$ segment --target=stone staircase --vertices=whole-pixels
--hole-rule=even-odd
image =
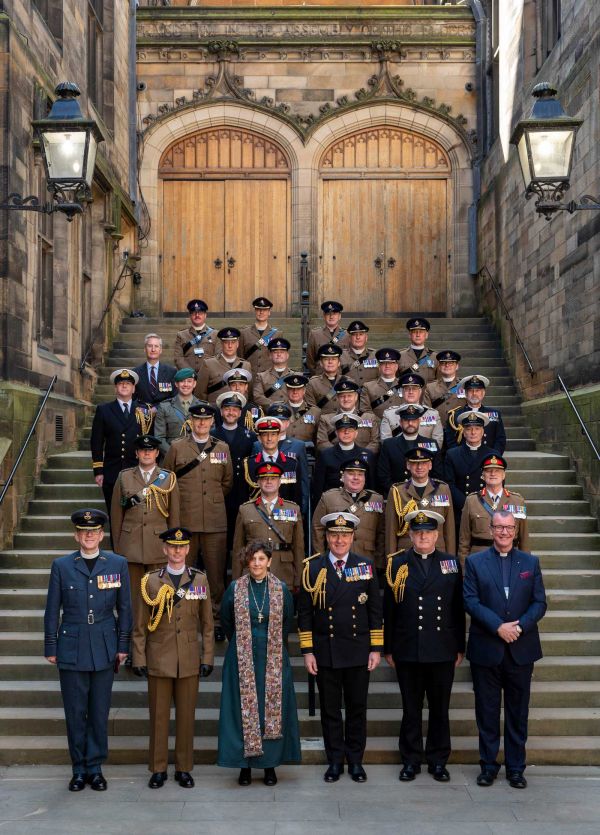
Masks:
[[[545,658],[536,665],[531,704],[528,751],[530,764],[600,764],[600,535],[567,457],[537,452],[521,413],[519,400],[497,338],[484,319],[437,319],[432,321],[431,345],[456,348],[466,357],[460,371],[483,373],[493,381],[486,399],[503,411],[509,442],[509,483],[527,499],[533,551],[541,557],[550,608],[541,625]],[[50,457],[11,549],[0,554],[0,763],[68,763],[68,755],[57,671],[41,657],[43,620],[48,571],[52,559],[73,549],[73,541],[69,517],[74,508],[87,505],[103,507],[102,495],[93,483],[87,435],[83,432],[79,450]],[[110,761],[114,763],[146,762],[148,723],[146,685],[125,669],[116,676],[110,722]],[[399,691],[393,672],[384,664],[371,676],[367,762],[397,762],[397,735],[401,713]],[[175,333],[186,320],[170,319],[126,319],[100,373],[96,394],[98,401],[114,395],[107,377],[114,368],[143,362],[143,334],[158,331],[165,337],[164,360],[169,361]],[[478,761],[476,730],[468,663],[459,668],[452,698],[453,761],[464,763]],[[221,672],[224,647],[220,644],[213,676],[200,684],[196,721],[196,761],[210,763],[215,759]],[[322,762],[323,754],[318,717],[309,718],[306,678],[295,635],[289,641],[296,681],[305,762]],[[405,344],[406,336],[402,320],[369,318],[372,346]],[[292,345],[292,367],[298,367],[301,348],[299,319],[279,320]]]

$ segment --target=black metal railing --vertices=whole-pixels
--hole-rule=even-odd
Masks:
[[[600,454],[574,402],[569,391],[560,374],[558,374],[557,377],[559,383],[566,396],[569,403],[575,414],[580,425],[581,432],[587,439],[593,450],[597,460],[600,461]]]
[[[505,318],[509,323],[519,347],[528,366],[531,375],[535,374],[535,370],[513,320],[504,302],[499,286],[487,267],[485,265],[479,272],[480,276],[484,275],[489,281],[494,291]]]
[[[52,390],[57,380],[57,375],[54,375],[51,380],[38,409],[29,431],[21,447],[20,451],[8,477],[2,488],[0,495],[0,505],[2,504],[6,494],[13,482],[15,475],[29,443],[34,434],[38,423],[44,408]]]
[[[309,287],[310,277],[310,273],[308,261],[308,253],[302,252],[300,255],[300,296],[301,326],[302,364],[303,371],[307,368],[306,363],[307,345],[309,333],[310,313],[310,292]]]

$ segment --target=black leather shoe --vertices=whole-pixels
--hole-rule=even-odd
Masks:
[[[148,785],[151,789],[157,789],[162,787],[168,778],[167,772],[156,772],[151,775],[149,780]]]
[[[484,787],[488,787],[492,786],[496,778],[496,774],[492,771],[487,769],[482,769],[481,773],[477,777],[476,782],[478,786]]]
[[[175,782],[178,782],[181,787],[188,788],[192,788],[195,786],[195,782],[192,776],[189,772],[183,771],[176,771],[174,775]]]
[[[507,779],[511,788],[524,789],[527,787],[527,781],[522,772],[516,771],[507,773]]]
[[[217,642],[221,642],[225,641],[226,636],[224,631],[221,626],[214,626],[214,640]]]
[[[88,782],[92,790],[97,791],[107,791],[107,782],[102,773],[101,772],[88,775]]]
[[[327,770],[324,775],[324,781],[330,783],[336,782],[339,780],[340,776],[344,772],[344,768],[343,764],[330,764]]]
[[[409,782],[414,780],[417,774],[421,773],[421,769],[420,765],[405,764],[401,770],[399,776],[399,780],[403,782]]]
[[[251,768],[247,767],[248,768],[241,768],[240,773],[238,778],[238,782],[240,786],[246,786],[250,785],[252,781],[251,774]]]
[[[71,779],[68,786],[69,791],[74,792],[78,792],[84,790],[87,780],[87,775],[84,773],[75,773]]]
[[[263,781],[266,786],[275,786],[278,782],[275,770],[274,768],[265,768],[264,771],[264,776]]]
[[[348,764],[348,772],[354,782],[363,783],[367,781],[367,775],[362,765],[360,764]]]
[[[439,782],[450,782],[450,775],[445,766],[439,764],[432,766],[428,766],[428,772],[433,775],[433,779]]]

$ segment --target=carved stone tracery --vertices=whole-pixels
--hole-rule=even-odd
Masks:
[[[395,128],[385,127],[370,129],[353,134],[337,141],[327,148],[321,160],[321,170],[376,169],[382,170],[392,169],[399,171],[423,171],[450,174],[451,167],[447,156],[441,147],[429,139],[420,135]]]
[[[164,151],[159,164],[159,175],[166,176],[182,173],[206,173],[222,171],[271,171],[281,173],[289,173],[290,165],[284,151],[274,142],[250,131],[236,128],[219,127],[205,130],[187,136],[175,142]]]

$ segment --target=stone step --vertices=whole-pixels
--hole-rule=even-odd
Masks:
[[[85,469],[52,469],[46,468],[42,470],[41,475],[42,483],[55,485],[55,489],[59,489],[64,484],[75,484],[94,485],[94,478],[91,465],[91,459],[88,459],[89,463],[89,467]]]
[[[545,737],[529,736],[527,745],[528,765],[565,765],[594,766],[600,764],[600,737],[578,736]],[[13,735],[0,737],[0,765],[70,765],[66,736],[26,736]],[[127,736],[123,737],[112,736],[109,741],[108,765],[147,764],[148,742],[146,737]],[[399,758],[397,734],[392,737],[374,737],[368,739],[363,764],[399,764]],[[465,737],[454,738],[450,764],[475,764],[479,762],[478,737]],[[194,763],[199,764],[212,764],[216,762],[217,746],[217,737],[194,737]],[[326,760],[321,738],[302,739],[302,760],[304,764],[325,764]],[[174,751],[174,738],[169,738],[169,750]]]

